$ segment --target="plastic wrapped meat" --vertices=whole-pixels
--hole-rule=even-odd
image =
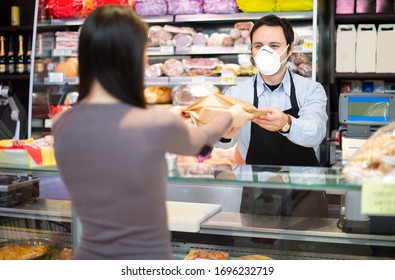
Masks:
[[[216,58],[190,58],[188,59],[184,59],[183,58],[182,63],[186,69],[198,68],[203,69],[214,69],[222,65],[224,63]]]
[[[163,15],[167,14],[167,5],[166,0],[136,0],[134,8],[137,14],[141,16],[146,16]]]
[[[213,85],[209,84],[195,84],[191,85],[180,85],[173,88],[172,97],[173,95],[173,100],[176,104],[181,105],[189,105],[193,104],[199,100],[200,99],[210,94],[214,94],[215,93],[220,94],[220,92],[219,88]]]
[[[158,63],[150,66],[145,69],[145,77],[148,78],[154,78],[162,76],[163,72],[163,65],[162,63]]]
[[[195,45],[206,45],[208,40],[208,35],[201,32],[197,32],[199,33],[194,34],[192,40],[192,44]]]
[[[165,45],[172,45],[172,34],[164,30],[162,26],[152,25],[148,30],[148,43],[150,47],[155,47]]]
[[[184,67],[182,62],[176,59],[171,58],[171,59],[166,60],[163,66],[163,70],[164,74],[170,77],[174,77],[181,76],[184,72]]]
[[[204,0],[203,7],[203,11],[204,13],[223,14],[229,14],[236,13],[238,12],[238,8],[235,0]]]
[[[193,38],[191,35],[185,34],[178,34],[174,36],[173,41],[173,45],[178,48],[183,48],[191,46]]]
[[[178,33],[193,35],[197,32],[192,28],[190,27],[180,27],[169,25],[164,25],[164,30],[168,32],[173,33],[180,34]]]
[[[175,15],[180,14],[197,14],[202,13],[202,6],[203,0],[168,0],[168,13],[171,14]]]

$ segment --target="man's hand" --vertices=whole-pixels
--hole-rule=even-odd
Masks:
[[[264,113],[257,118],[252,121],[261,127],[269,131],[278,131],[284,127],[284,126],[288,121],[289,116],[283,112],[276,108],[271,107],[267,108],[263,108],[258,110]]]

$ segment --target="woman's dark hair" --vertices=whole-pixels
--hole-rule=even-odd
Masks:
[[[270,14],[272,15],[268,15],[261,18],[255,22],[253,28],[251,29],[250,36],[251,42],[253,42],[252,40],[254,32],[259,28],[264,25],[269,26],[281,26],[286,40],[287,44],[291,45],[292,42],[293,44],[294,38],[294,32],[292,27],[290,23],[287,19],[283,18],[280,18],[275,15]],[[287,49],[290,50],[290,48]]]
[[[146,105],[143,91],[144,89],[144,55],[147,38],[147,25],[129,8],[116,5],[105,5],[94,10],[88,17],[82,27],[80,33],[78,52],[80,85],[79,83],[79,101],[82,101],[88,95],[94,80],[97,79],[100,83],[111,95],[128,104],[144,108]]]

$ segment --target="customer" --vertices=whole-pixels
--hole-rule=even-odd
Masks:
[[[54,123],[55,153],[60,174],[69,192],[77,215],[81,221],[83,230],[80,243],[74,255],[74,259],[171,259],[170,235],[168,230],[165,200],[166,194],[167,168],[164,156],[166,152],[189,155],[195,155],[206,146],[212,146],[232,124],[232,116],[239,116],[233,125],[243,124],[251,118],[250,114],[245,113],[241,106],[235,106],[201,129],[186,126],[180,117],[174,113],[147,109],[143,93],[144,64],[147,35],[147,27],[131,9],[114,5],[105,5],[93,11],[82,26],[79,43],[80,98],[75,107],[66,112]]]
[[[328,118],[326,113],[327,99],[324,89],[319,83],[290,72],[287,68],[287,61],[294,49],[294,33],[291,25],[287,19],[280,18],[274,15],[267,15],[255,22],[250,34],[253,60],[260,73],[237,86],[230,88],[226,94],[239,99],[245,100],[255,105],[263,114],[239,129],[233,129],[222,137],[224,137],[216,146],[227,149],[237,143],[241,154],[247,164],[260,165],[297,166],[320,166],[315,153],[326,134],[326,123]],[[327,203],[324,192],[293,191],[277,190],[258,192],[245,187],[243,194],[242,212],[247,212],[257,204],[262,205],[263,209],[270,209],[267,213],[279,215],[310,216],[327,216]],[[253,168],[257,177],[259,172],[268,172],[266,167]],[[262,199],[267,202],[271,202],[269,206],[255,200]],[[275,210],[272,205],[276,205]],[[266,213],[262,209],[261,213]]]
[[[319,83],[290,72],[287,68],[287,59],[294,51],[294,33],[291,25],[287,19],[280,18],[274,15],[269,15],[261,18],[254,25],[250,34],[253,60],[260,73],[237,86],[230,88],[226,94],[236,98],[245,100],[253,104],[262,111],[263,115],[244,126],[239,130],[235,130],[225,135],[223,140],[217,146],[223,148],[231,147],[237,142],[242,156],[247,164],[258,164],[308,166],[319,166],[315,153],[326,134],[326,123],[328,118],[326,113],[327,99],[324,89]]]

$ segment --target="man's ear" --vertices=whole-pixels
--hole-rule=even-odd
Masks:
[[[293,54],[294,50],[294,43],[293,41],[290,45],[288,53],[289,57],[290,56]]]

